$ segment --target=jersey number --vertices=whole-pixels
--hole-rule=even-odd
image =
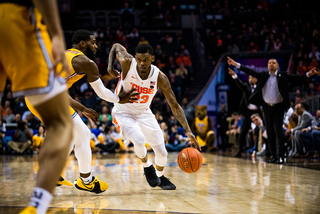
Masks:
[[[149,96],[148,95],[144,95],[140,97],[140,95],[138,95],[136,96],[138,100],[136,101],[132,101],[135,103],[147,103],[149,98]]]

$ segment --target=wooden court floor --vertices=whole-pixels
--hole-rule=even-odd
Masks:
[[[269,164],[259,158],[255,161],[248,159],[241,159],[206,153],[203,153],[203,166],[197,173],[189,174],[182,172],[177,165],[176,161],[178,153],[169,153],[168,160],[168,165],[165,170],[165,174],[178,188],[173,191],[165,191],[158,188],[150,188],[145,179],[140,161],[132,154],[93,155],[92,170],[94,176],[99,175],[99,178],[109,184],[109,189],[104,193],[98,195],[93,193],[80,191],[73,187],[56,187],[48,213],[56,214],[61,213],[93,214],[114,213],[134,214],[139,213],[145,214],[150,213],[267,213],[285,213],[289,214],[296,213],[320,213],[320,171],[288,165]],[[22,210],[28,203],[35,181],[38,168],[37,156],[0,156],[0,214],[15,214]],[[79,176],[77,162],[74,155],[70,155],[63,173],[65,178],[71,182]],[[152,163],[154,159],[153,153],[148,153]]]

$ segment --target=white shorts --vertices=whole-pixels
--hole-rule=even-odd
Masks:
[[[120,132],[121,136],[123,140],[131,140],[126,138],[126,133],[123,133],[124,128],[122,127],[127,126],[136,129],[136,128],[140,129],[145,138],[145,143],[148,143],[150,146],[163,144],[164,142],[162,131],[156,119],[154,114],[152,113],[150,109],[147,110],[140,114],[136,114],[136,115],[126,113],[114,107],[112,111],[113,122],[118,128]]]

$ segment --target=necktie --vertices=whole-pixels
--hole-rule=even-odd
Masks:
[[[262,132],[262,128],[261,126],[259,130],[258,145],[258,152],[260,152],[262,148],[263,143]]]

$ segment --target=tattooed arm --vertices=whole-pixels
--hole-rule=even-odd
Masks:
[[[192,147],[196,148],[200,150],[201,150],[201,148],[195,137],[192,132],[189,126],[183,110],[179,104],[178,103],[173,92],[169,81],[166,75],[160,71],[158,78],[158,85],[162,90],[171,109],[173,114],[185,130],[186,134],[191,142]]]
[[[130,68],[132,57],[133,59],[133,56],[129,54],[125,48],[121,45],[119,43],[115,43],[112,47],[109,54],[108,69],[107,69],[109,74],[114,77],[118,77],[120,76],[120,72],[114,69],[114,63],[116,59],[119,61],[122,69],[122,78],[123,80],[126,76],[126,75]]]

